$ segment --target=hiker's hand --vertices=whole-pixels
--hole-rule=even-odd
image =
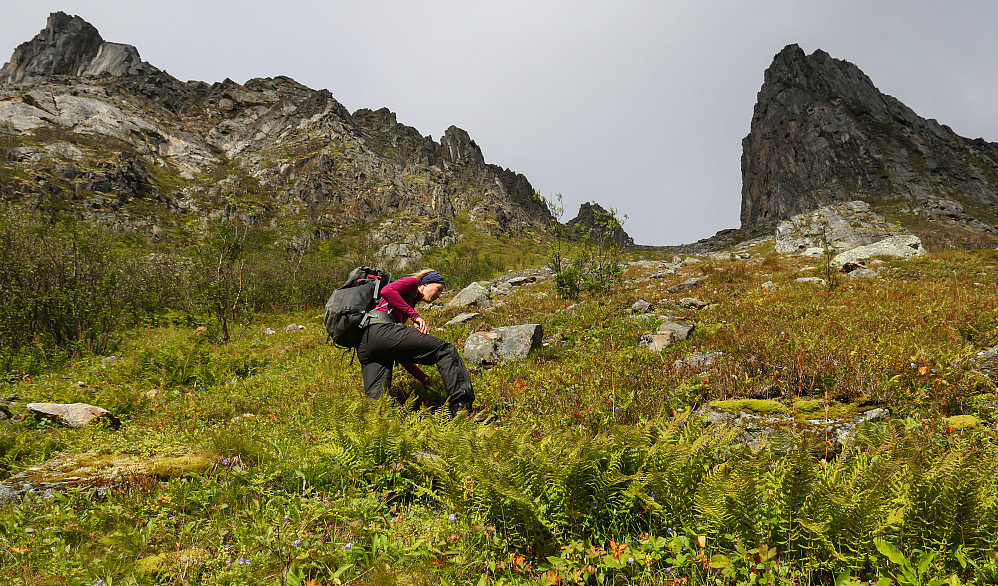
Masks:
[[[428,334],[428,326],[424,320],[421,317],[414,320],[414,325],[419,332],[423,334]]]

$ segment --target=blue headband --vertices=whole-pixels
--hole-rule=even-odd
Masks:
[[[433,283],[438,283],[445,284],[445,280],[441,274],[435,271],[431,271],[422,277],[419,281],[419,285],[425,285]]]

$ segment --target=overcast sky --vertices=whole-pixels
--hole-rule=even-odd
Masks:
[[[1,0],[0,62],[42,29],[50,12],[60,10],[83,17],[97,28],[105,40],[136,45],[143,59],[183,80],[222,81],[287,75],[310,87],[328,89],[348,109],[389,107],[400,121],[438,140],[450,124],[466,129],[481,147],[487,161],[524,173],[541,195],[563,194],[567,221],[584,201],[595,201],[629,216],[624,228],[642,245],[688,243],[739,224],[741,139],[748,133],[756,96],[772,58],[787,44],[798,43],[808,54],[819,48],[859,66],[883,92],[895,96],[925,118],[935,118],[966,137],[998,141],[998,2],[991,0],[938,1],[850,0],[611,1],[478,0],[229,1]]]

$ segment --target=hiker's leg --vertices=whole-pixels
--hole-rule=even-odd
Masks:
[[[474,394],[469,374],[459,353],[452,344],[434,336],[420,333],[415,328],[391,324],[371,326],[369,339],[377,342],[370,347],[377,349],[375,354],[382,358],[390,358],[398,362],[410,362],[418,364],[436,364],[449,395],[452,408],[470,408],[474,400]]]
[[[380,395],[385,387],[390,387],[394,362],[389,360],[384,362],[370,362],[365,364],[361,363],[362,374],[366,395],[372,399],[378,399]]]
[[[379,334],[383,326],[379,325],[367,327],[362,334],[361,342],[357,349],[357,357],[360,362],[366,395],[370,398],[375,399],[379,398],[384,388],[390,386],[394,361],[391,357],[385,355],[384,349],[390,345],[390,339],[386,339]]]

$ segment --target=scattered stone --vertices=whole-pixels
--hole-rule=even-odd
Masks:
[[[462,307],[475,306],[481,308],[486,308],[490,307],[490,294],[489,289],[476,282],[469,285],[460,292],[452,299],[447,303],[447,307]]]
[[[877,271],[863,267],[849,272],[848,274],[850,278],[855,279],[873,278],[879,275]]]
[[[771,280],[764,283],[763,282],[762,288],[766,290],[776,291],[780,288]]]
[[[77,381],[74,385],[75,388],[79,389],[83,389],[87,387],[87,386],[86,382],[82,381]]]
[[[6,405],[0,403],[0,422],[9,420],[13,419],[13,414]]]
[[[651,303],[644,299],[640,299],[633,304],[632,303],[631,310],[633,313],[640,314],[647,313],[652,307]]]
[[[71,427],[80,427],[95,421],[105,421],[115,429],[120,428],[120,420],[105,409],[84,403],[63,404],[47,403],[29,403],[26,407],[27,411],[32,414],[38,419],[47,419]]]
[[[459,314],[444,324],[445,329],[454,326],[464,324],[470,321],[481,314],[476,312],[470,313],[463,313]]]
[[[145,395],[149,400],[155,399],[160,395],[160,391],[157,389],[151,389],[145,393]]]
[[[698,286],[706,281],[708,277],[693,277],[681,283],[668,287],[667,291],[674,294],[683,292]]]
[[[101,367],[104,368],[114,365],[122,358],[114,355],[110,356],[106,356],[101,359]]]
[[[507,282],[511,287],[516,287],[537,282],[537,276],[518,276],[508,280]]]
[[[799,428],[803,423],[794,419],[792,413],[788,413],[786,407],[776,401],[768,400],[730,401],[730,403],[749,403],[762,406],[758,409],[749,410],[709,407],[699,413],[714,425],[733,425],[741,427],[736,439],[756,450],[769,446],[779,449],[780,445],[774,445],[773,440],[778,439],[776,433],[784,428],[791,427]],[[851,439],[860,425],[883,421],[889,418],[890,412],[883,408],[874,408],[854,416],[826,419],[805,420],[803,432],[819,439],[832,442],[832,453],[836,452]]]
[[[543,327],[539,324],[524,324],[514,326],[500,327],[487,332],[477,332],[469,336],[465,343],[464,350],[464,357],[466,361],[485,364],[494,364],[504,361],[517,361],[526,358],[530,351],[541,347],[543,338]]]
[[[674,368],[679,371],[692,370],[699,372],[705,371],[715,364],[723,354],[722,352],[714,352],[712,353],[696,353],[680,360],[676,360],[673,364]]]
[[[903,235],[890,237],[869,245],[857,247],[835,256],[830,262],[830,266],[841,267],[847,263],[877,256],[891,256],[905,259],[927,254],[919,238],[913,235]]]
[[[825,280],[821,278],[817,277],[802,277],[796,279],[796,282],[801,283],[808,283],[823,286],[827,284]]]
[[[708,306],[709,304],[701,299],[697,298],[681,298],[679,302],[680,302],[681,306],[687,309],[691,309],[698,310],[702,309]]]
[[[998,345],[987,350],[979,352],[971,362],[971,368],[979,371],[998,383]]]
[[[647,276],[650,279],[663,279],[671,276],[676,274],[676,269],[665,269],[667,270]]]
[[[686,339],[695,327],[695,323],[685,320],[678,320],[667,317],[667,321],[659,325],[655,333],[643,335],[638,347],[646,348],[651,351],[659,352],[672,345],[678,342]]]
[[[264,335],[269,335],[276,334],[276,331],[271,328],[268,325],[263,331]]]
[[[293,322],[284,328],[284,332],[288,333],[293,332],[301,331],[306,329],[305,325],[300,325]]]
[[[498,295],[509,295],[513,293],[513,290],[511,286],[508,282],[503,282],[498,284],[491,287],[491,293]]]

